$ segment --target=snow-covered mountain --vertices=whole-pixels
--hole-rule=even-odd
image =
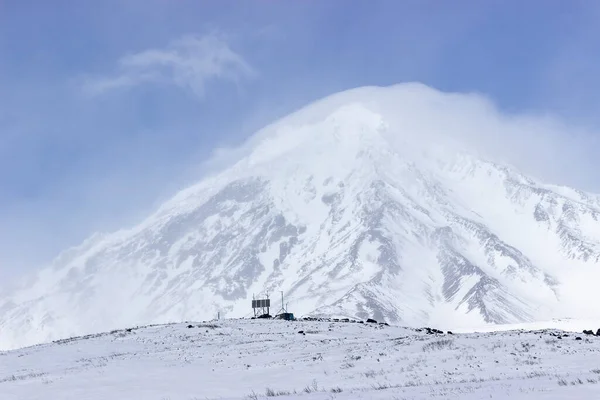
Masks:
[[[298,315],[329,315],[379,319],[409,325],[440,323],[450,327],[521,322],[567,316],[597,318],[600,312],[593,299],[600,272],[600,197],[563,187],[546,185],[444,138],[438,131],[449,112],[447,95],[416,85],[404,85],[385,88],[363,88],[331,96],[265,128],[246,145],[233,165],[176,195],[137,227],[107,235],[96,235],[78,247],[64,252],[47,268],[19,288],[0,296],[0,348],[9,348],[68,336],[141,324],[212,318],[219,312],[226,317],[249,316],[252,296],[270,293],[277,310],[279,291],[284,291],[289,310]],[[423,104],[436,113],[422,114]]]

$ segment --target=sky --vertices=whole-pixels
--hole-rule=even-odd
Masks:
[[[572,147],[562,172],[548,179],[600,193],[600,178],[594,172],[599,163],[592,150],[600,137],[600,74],[600,6],[594,1],[531,0],[382,1],[304,0],[195,1],[191,0],[0,0],[0,279],[7,280],[45,265],[63,249],[76,245],[95,231],[110,231],[136,223],[172,194],[201,178],[215,149],[237,146],[262,126],[328,94],[365,85],[386,85],[416,81],[443,91],[477,93],[489,99],[502,113],[536,115],[559,120],[564,128],[553,140]]]

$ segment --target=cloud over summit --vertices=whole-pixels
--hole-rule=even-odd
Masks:
[[[241,80],[256,75],[255,71],[245,60],[241,55],[232,50],[227,42],[220,36],[212,34],[202,36],[194,35],[187,35],[171,42],[164,48],[149,49],[123,56],[118,60],[116,71],[111,75],[87,78],[83,85],[83,90],[89,95],[100,95],[113,90],[135,87],[144,84],[167,84],[190,90],[200,98],[204,97],[207,83],[212,80],[222,80],[237,83]]]

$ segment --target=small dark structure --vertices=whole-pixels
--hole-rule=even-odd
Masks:
[[[276,319],[280,319],[290,321],[294,321],[295,319],[294,315],[293,313],[285,312],[280,314],[279,314],[274,318]]]

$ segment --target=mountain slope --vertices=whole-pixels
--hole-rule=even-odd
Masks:
[[[433,136],[422,116],[413,117],[410,110],[416,100],[437,105],[445,95],[419,86],[407,85],[388,88],[366,88],[338,94],[310,106],[260,131],[239,162],[175,196],[139,226],[109,235],[96,235],[77,248],[66,251],[32,281],[0,298],[0,347],[13,347],[67,336],[141,324],[212,318],[218,313],[230,317],[249,316],[251,296],[285,291],[290,310],[298,314],[371,317],[411,325],[439,323],[458,327],[488,323],[513,323],[567,316],[597,317],[598,311],[588,302],[594,292],[593,277],[599,277],[600,243],[600,197],[540,183],[507,166],[496,163]]]

